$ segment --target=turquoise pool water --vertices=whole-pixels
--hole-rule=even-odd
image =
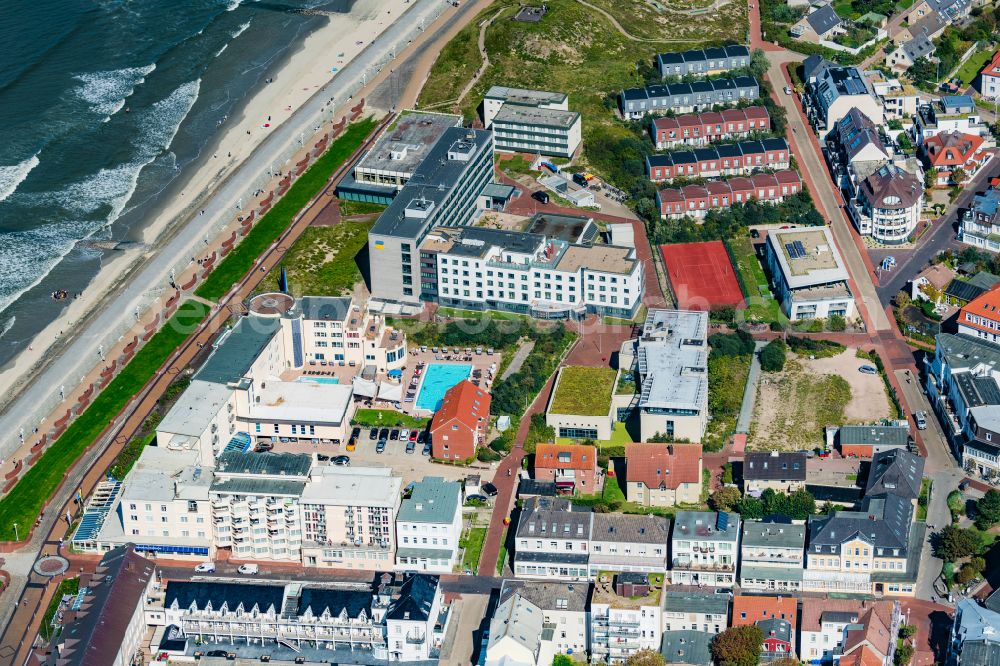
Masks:
[[[335,377],[321,377],[301,376],[295,381],[302,382],[326,384],[339,384],[339,379]]]
[[[463,380],[468,379],[474,366],[467,364],[450,364],[432,363],[427,366],[416,402],[416,407],[423,410],[436,411],[440,408],[445,394],[448,390]]]

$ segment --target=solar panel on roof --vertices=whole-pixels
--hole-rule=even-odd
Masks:
[[[793,243],[785,243],[784,245],[787,253],[792,260],[798,258],[797,250]]]
[[[719,512],[717,515],[717,529],[720,531],[727,531],[729,524],[729,518],[728,513],[724,512]]]
[[[803,243],[800,241],[794,241],[794,245],[798,253],[799,257],[803,257],[807,255]]]

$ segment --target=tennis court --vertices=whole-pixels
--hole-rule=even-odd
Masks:
[[[742,307],[744,300],[743,294],[723,241],[661,245],[660,249],[666,268],[671,287],[681,309],[708,310],[721,306]]]

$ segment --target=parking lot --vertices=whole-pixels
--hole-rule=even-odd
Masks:
[[[495,465],[487,463],[474,463],[471,467],[433,462],[430,457],[422,454],[423,445],[416,444],[413,453],[406,453],[406,441],[388,439],[384,453],[376,453],[377,440],[369,438],[370,428],[363,428],[355,452],[347,451],[345,446],[334,447],[320,446],[315,448],[308,444],[296,446],[296,452],[315,452],[332,457],[343,455],[350,457],[350,466],[391,467],[402,477],[404,486],[411,482],[420,480],[427,476],[437,476],[453,480],[461,480],[470,475],[479,474],[483,482],[491,481],[495,473]],[[288,445],[282,445],[282,450],[292,450]]]

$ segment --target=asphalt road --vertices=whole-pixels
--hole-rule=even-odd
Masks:
[[[932,258],[953,244],[956,239],[959,214],[970,206],[973,196],[983,190],[989,178],[1000,175],[1000,158],[994,157],[986,167],[980,171],[972,181],[965,185],[962,192],[941,221],[937,223],[930,233],[919,241],[918,247],[893,269],[892,276],[886,283],[876,289],[882,304],[888,305],[892,298],[918,273],[927,266]]]

